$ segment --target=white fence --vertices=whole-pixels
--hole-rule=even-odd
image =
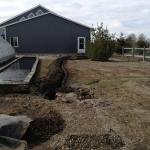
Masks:
[[[150,61],[150,48],[122,48],[122,52],[123,56],[127,56],[135,58],[142,58],[144,62],[145,61]]]

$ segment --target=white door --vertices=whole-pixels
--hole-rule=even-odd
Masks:
[[[85,53],[86,43],[86,38],[84,37],[78,37],[78,52],[79,54],[84,53]]]

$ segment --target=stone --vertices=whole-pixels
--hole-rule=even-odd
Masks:
[[[30,122],[33,121],[29,118],[25,116],[12,116],[1,114],[0,117],[0,136],[4,136],[13,138],[17,139],[21,139],[27,130],[29,125],[30,125]]]
[[[67,103],[71,103],[77,101],[77,95],[74,93],[69,93],[65,95],[64,99],[66,102]]]
[[[0,150],[28,150],[27,142],[26,141],[18,140],[12,138],[1,136],[0,137]]]

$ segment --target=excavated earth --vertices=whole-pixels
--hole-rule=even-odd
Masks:
[[[120,58],[114,58],[108,62],[102,62],[87,60],[68,60],[63,67],[67,69],[68,73],[68,80],[64,82],[64,72],[60,71],[63,76],[61,83],[65,83],[61,89],[57,87],[54,88],[56,93],[55,100],[52,100],[46,96],[39,89],[41,81],[49,74],[49,68],[56,58],[52,56],[45,57],[42,57],[36,76],[36,82],[37,86],[31,88],[32,92],[28,94],[10,94],[0,95],[0,113],[12,115],[26,115],[34,120],[33,121],[23,139],[27,141],[30,149],[35,150],[92,150],[150,150],[150,99],[150,68],[150,64],[147,62],[129,62],[128,60]],[[54,77],[58,74],[54,74],[53,79]]]

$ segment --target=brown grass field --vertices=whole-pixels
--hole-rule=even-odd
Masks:
[[[71,135],[83,136],[84,135],[88,136],[94,135],[98,136],[106,134],[112,128],[123,140],[125,144],[121,149],[124,150],[150,150],[150,62],[130,62],[120,58],[121,59],[112,59],[112,61],[106,62],[102,62],[87,60],[68,60],[65,66],[69,73],[69,77],[67,85],[76,88],[81,87],[90,89],[94,94],[94,99],[79,100],[73,97],[71,102],[67,102],[64,100],[67,94],[65,93],[57,93],[58,97],[52,101],[47,100],[38,95],[30,94],[24,95],[18,94],[0,95],[0,113],[9,114],[23,114],[33,118],[42,117],[47,116],[50,110],[55,110],[61,115],[65,122],[65,126],[62,132],[56,134],[44,142],[32,148],[35,150],[68,149],[65,146],[66,139]],[[46,58],[42,59],[38,69],[37,76],[40,77],[44,76],[47,72],[48,66],[53,60]],[[106,145],[95,149],[111,150]],[[83,144],[78,141],[77,145],[80,147]]]

